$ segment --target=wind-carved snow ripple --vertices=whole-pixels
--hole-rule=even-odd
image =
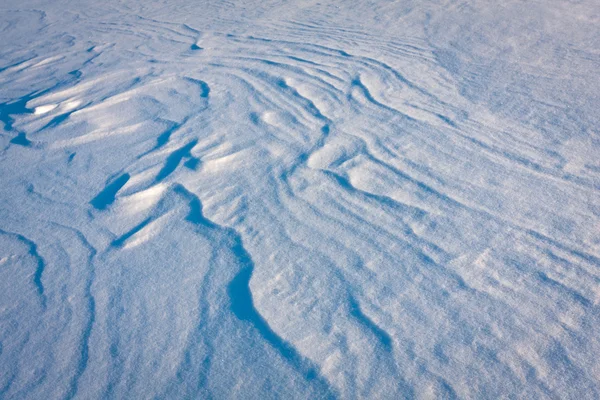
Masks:
[[[61,223],[85,251],[85,266],[64,275],[87,277],[61,290],[51,278],[51,290],[45,286],[48,269],[41,252],[44,242],[28,240],[32,224],[23,224],[24,232],[6,228],[15,257],[36,264],[29,277],[46,315],[73,288],[84,300],[72,307],[82,327],[55,393],[64,397],[246,397],[334,398],[493,397],[561,397],[580,393],[599,394],[594,373],[599,346],[593,335],[600,322],[597,308],[599,255],[593,233],[576,230],[588,219],[598,221],[598,174],[579,174],[556,162],[557,155],[514,138],[518,133],[535,138],[537,133],[471,103],[461,92],[426,40],[410,37],[379,39],[365,32],[291,21],[274,25],[270,33],[246,35],[203,32],[187,25],[130,16],[131,21],[93,24],[93,33],[127,38],[110,52],[95,46],[85,52],[96,61],[83,64],[72,81],[49,91],[0,104],[0,118],[11,138],[3,154],[19,166],[25,151],[38,162],[17,178],[34,181],[28,190],[27,207],[52,207]],[[22,368],[0,383],[0,395],[39,394],[50,381],[27,382]],[[28,354],[27,340],[1,347],[0,354]],[[124,57],[135,69],[104,71],[101,64],[116,65]],[[31,104],[57,106],[38,117]],[[31,220],[24,210],[16,221]],[[26,334],[37,338],[34,323]],[[319,39],[307,44],[304,34]]]

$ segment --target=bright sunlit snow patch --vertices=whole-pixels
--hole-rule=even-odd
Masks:
[[[35,108],[34,114],[39,115],[47,113],[53,110],[58,106],[54,104],[50,104],[48,105],[40,106]]]

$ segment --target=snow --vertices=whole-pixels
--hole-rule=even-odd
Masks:
[[[538,2],[333,0],[264,1],[26,0],[0,3],[0,398],[377,398],[600,398],[600,97],[600,8],[595,0]]]

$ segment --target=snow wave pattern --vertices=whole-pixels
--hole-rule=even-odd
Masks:
[[[572,35],[570,47],[540,68],[519,54],[527,42],[502,53],[485,38],[495,34],[483,21],[499,18],[476,3],[467,11],[455,5],[395,5],[286,3],[212,2],[203,3],[110,2],[63,5],[1,6],[0,30],[7,39],[0,47],[1,195],[0,223],[0,398],[498,398],[597,398],[600,394],[600,269],[600,172],[597,116],[598,99],[584,87],[600,64],[597,49]],[[513,40],[526,17],[536,23],[533,5],[502,34]],[[566,32],[575,14],[593,18],[582,2],[564,17]],[[556,36],[546,37],[556,51],[567,46]],[[568,58],[579,60],[568,73],[563,61]]]

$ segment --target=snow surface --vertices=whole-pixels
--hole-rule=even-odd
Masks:
[[[597,0],[492,1],[362,0],[232,1],[146,0],[2,0],[0,12],[0,399],[116,398],[309,398],[527,398],[600,399],[600,4]]]

